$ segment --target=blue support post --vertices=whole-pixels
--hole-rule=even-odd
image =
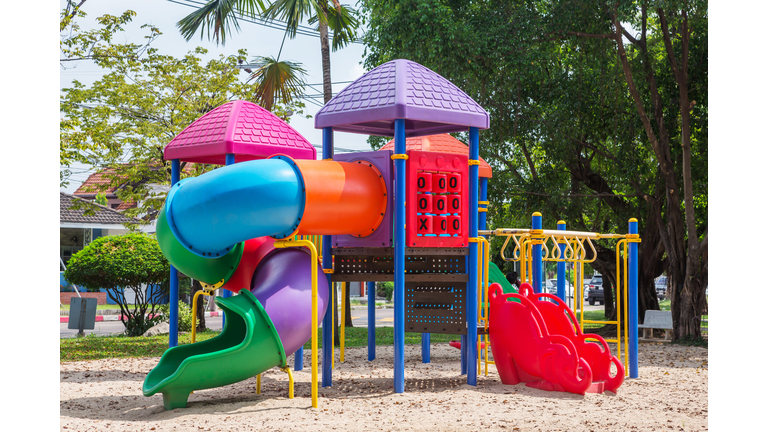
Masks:
[[[394,165],[395,169],[395,195],[394,200],[395,204],[394,221],[394,345],[394,393],[404,393],[404,280],[405,270],[404,266],[405,238],[405,175],[406,163],[405,159],[395,159]],[[401,119],[395,119],[395,155],[405,155],[405,121]]]
[[[375,290],[376,292],[375,282],[367,282],[368,296],[368,360],[371,361],[376,358],[375,333]]]
[[[421,338],[422,359],[422,363],[430,363],[430,349],[431,337],[430,333],[422,333]]]
[[[638,243],[630,241],[629,246],[628,269],[628,294],[629,306],[628,317],[629,321],[628,325],[629,329],[629,374],[630,378],[638,378],[639,374],[638,353],[639,349],[638,342],[638,297],[637,293],[638,285]],[[629,221],[629,235],[637,238],[638,232],[638,220],[632,217]]]
[[[565,261],[558,261],[557,264],[557,295],[561,300],[567,304],[566,281],[567,283],[566,272],[566,265]],[[558,245],[560,252],[560,259],[564,260],[565,256],[566,244],[564,240],[558,240]],[[557,230],[566,230],[566,223],[562,220],[557,222]]]
[[[541,281],[542,271],[542,248],[541,239],[536,239],[532,246],[532,270],[531,279],[533,282],[533,287],[534,293],[542,293],[542,285]],[[541,235],[542,225],[542,217],[540,212],[534,212],[532,216],[532,234],[537,235]]]
[[[171,264],[170,269],[169,317],[169,347],[174,347],[178,345],[178,314],[179,292],[179,282],[177,270]],[[180,159],[173,159],[171,162],[171,186],[175,185],[180,179]]]
[[[466,309],[467,325],[467,384],[477,386],[478,337],[477,332],[477,296],[478,276],[477,272],[478,252],[478,242],[469,242],[469,259]],[[469,238],[478,238],[478,208],[479,186],[479,165],[470,163],[469,170],[470,204],[469,213]],[[479,161],[479,129],[475,127],[469,127],[469,160]]]
[[[225,155],[225,165],[227,166],[235,164],[235,156],[236,155],[229,153]],[[228,298],[232,296],[233,294],[232,292],[228,290],[222,289],[222,293],[221,293],[223,298]],[[226,315],[222,315],[222,327],[223,329],[226,322]]]
[[[297,371],[302,371],[303,369],[303,353],[304,349],[305,348],[301,347],[294,353],[294,370]]]
[[[322,360],[322,387],[332,387],[332,361],[334,344],[332,338],[333,317],[334,309],[330,303],[322,322],[322,349],[323,353]],[[323,128],[323,138],[322,159],[332,159],[334,154],[333,131],[330,127]],[[332,240],[330,235],[324,235],[322,247],[322,266],[324,270],[329,270],[333,268],[331,246]],[[334,289],[330,274],[326,274],[329,289]],[[329,300],[332,298],[329,292]]]

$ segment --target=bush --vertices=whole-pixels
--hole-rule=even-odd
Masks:
[[[377,289],[376,293],[379,297],[383,297],[387,299],[387,301],[392,301],[394,289],[394,283],[390,281],[386,282],[377,282]]]
[[[178,316],[178,332],[191,332],[192,328],[192,311],[191,307],[182,301],[179,301]],[[161,317],[159,322],[170,322],[170,305],[166,304],[159,307]],[[196,317],[199,325],[200,320],[200,316]]]
[[[131,233],[126,235],[99,237],[82,250],[73,255],[64,274],[65,279],[71,283],[95,292],[100,288],[105,288],[109,297],[121,307],[121,320],[126,327],[126,334],[130,336],[139,336],[160,321],[161,316],[147,317],[157,314],[159,304],[168,293],[169,283],[170,265],[163,255],[155,238],[147,234]],[[124,293],[126,289],[133,290],[136,296],[136,302],[133,306],[127,304]],[[145,291],[140,288],[146,284],[159,284],[161,288]]]

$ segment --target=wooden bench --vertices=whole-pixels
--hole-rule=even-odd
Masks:
[[[653,339],[653,329],[661,329],[665,330],[665,340],[671,340],[673,325],[671,311],[646,310],[645,313],[644,323],[637,326],[643,329],[643,339]]]

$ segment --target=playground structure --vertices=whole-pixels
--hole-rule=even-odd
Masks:
[[[157,236],[161,248],[171,263],[171,314],[170,347],[144,381],[143,392],[147,396],[162,392],[166,410],[185,406],[191,391],[226,385],[255,376],[275,366],[289,374],[292,398],[292,378],[286,357],[295,354],[294,369],[302,369],[303,344],[312,340],[312,407],[318,407],[318,325],[322,316],[323,340],[333,340],[333,282],[368,281],[369,310],[368,359],[375,360],[374,282],[395,281],[394,392],[404,392],[404,332],[422,333],[422,362],[429,362],[430,333],[461,334],[461,367],[469,385],[476,385],[483,347],[487,375],[489,351],[504,353],[511,343],[494,336],[516,332],[502,313],[491,313],[489,308],[502,294],[495,284],[489,293],[490,281],[500,281],[498,267],[491,273],[486,235],[508,236],[518,246],[509,260],[520,260],[533,289],[516,300],[542,310],[540,277],[544,236],[539,215],[534,214],[532,230],[485,230],[488,175],[480,177],[479,130],[489,128],[489,115],[457,87],[429,69],[411,61],[395,60],[377,67],[349,85],[318,112],[314,124],[323,130],[322,160],[316,160],[316,150],[286,123],[254,104],[243,101],[228,102],[205,114],[172,140],[165,150],[165,158],[172,160],[172,186],[158,220]],[[225,294],[214,301],[226,312],[222,334],[208,341],[178,346],[178,271],[203,283],[207,295],[221,287]],[[539,388],[580,392],[619,388],[614,384],[593,386],[592,376],[606,378],[612,358],[604,340],[602,356],[591,356],[585,365],[571,342],[567,361],[576,360],[570,374],[580,386],[566,387],[546,373]],[[333,155],[333,131],[393,136],[393,145],[379,151]],[[636,243],[631,243],[625,264],[629,282],[629,371],[637,371],[636,286]],[[550,259],[587,261],[583,238],[602,238],[596,233],[572,233],[559,230],[561,245]],[[435,135],[469,130],[469,150],[424,151],[424,144],[440,140]],[[179,180],[181,161],[227,165],[195,178]],[[333,344],[323,344],[322,387],[332,386]],[[561,308],[559,318],[533,314],[531,340],[565,315]],[[542,360],[534,357],[532,363],[551,361],[541,347]],[[535,372],[522,376],[522,381],[534,382]],[[407,139],[423,150],[405,148]],[[583,337],[576,324],[574,337]],[[556,339],[566,338],[561,327]]]

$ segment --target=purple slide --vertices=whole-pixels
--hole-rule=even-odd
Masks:
[[[251,285],[251,292],[259,301],[273,322],[284,348],[286,357],[292,354],[311,338],[311,281],[310,264],[311,256],[305,250],[292,248],[275,250],[262,260],[254,274]],[[327,280],[318,262],[316,269],[319,275],[317,279],[318,287],[318,317],[320,322],[325,314],[329,293]]]

